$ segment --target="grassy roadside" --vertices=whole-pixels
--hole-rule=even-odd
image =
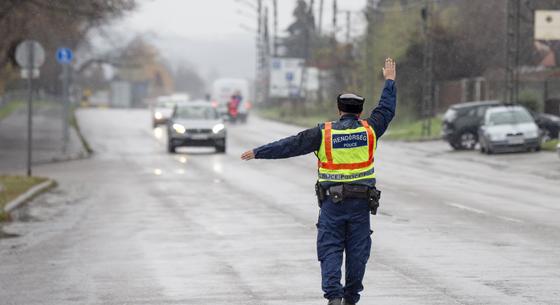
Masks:
[[[542,145],[541,149],[545,151],[556,151],[556,148],[560,141],[558,140],[551,140],[546,142]]]
[[[75,129],[80,140],[84,148],[86,149],[87,153],[91,155],[93,152],[93,150],[86,139],[85,138],[82,133],[76,117],[76,112],[75,114],[76,109],[72,109],[70,121],[70,125]]]
[[[272,107],[264,109],[258,109],[256,110],[259,116],[268,119],[278,121],[303,127],[310,128],[315,126],[319,123],[335,119],[333,116],[323,115],[317,115],[317,114],[306,116],[295,114],[289,113],[285,110],[280,107]]]
[[[5,118],[11,114],[13,112],[19,108],[23,106],[23,102],[19,101],[11,101],[4,105],[5,106],[0,107],[0,120],[4,119]]]
[[[383,137],[387,140],[414,141],[435,140],[441,138],[441,127],[442,121],[440,117],[436,117],[431,119],[431,136],[422,136],[422,125],[423,121],[397,122],[392,123],[387,132]]]
[[[12,200],[16,198],[20,195],[24,193],[34,186],[48,180],[47,178],[39,177],[13,176],[0,175],[0,221],[6,220],[8,215],[4,212],[4,206]]]

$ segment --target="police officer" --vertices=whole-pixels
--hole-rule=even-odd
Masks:
[[[329,305],[356,304],[360,298],[359,294],[363,289],[362,282],[371,247],[370,213],[376,214],[380,192],[375,189],[375,178],[374,157],[378,139],[383,135],[394,116],[396,106],[395,63],[391,58],[387,58],[382,69],[386,82],[378,105],[364,121],[360,119],[365,99],[359,95],[348,93],[339,95],[337,101],[340,118],[334,122],[327,122],[303,131],[296,135],[244,152],[241,156],[242,160],[259,159],[276,159],[293,157],[313,152],[318,156],[318,181],[316,187],[320,209],[318,224],[317,250],[318,258],[321,264],[322,288]],[[344,251],[346,252],[345,267],[345,287],[341,283],[341,269]]]

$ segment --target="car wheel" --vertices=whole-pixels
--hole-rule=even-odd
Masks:
[[[485,146],[484,146],[482,141],[480,141],[480,153],[486,153],[486,149]]]
[[[475,148],[478,141],[476,135],[473,133],[469,131],[464,131],[466,132],[461,133],[459,137],[459,144],[462,149],[472,150]]]
[[[460,150],[461,148],[459,144],[459,143],[451,141],[450,140],[449,145],[455,150]]]
[[[168,152],[170,153],[174,153],[176,152],[176,148],[173,144],[171,139],[169,139],[168,142],[167,149],[168,147]]]
[[[215,148],[216,152],[219,153],[225,153],[226,151],[226,146],[224,145],[216,145]]]
[[[540,129],[541,139],[541,144],[542,144],[551,140],[552,140],[551,132],[547,129]]]

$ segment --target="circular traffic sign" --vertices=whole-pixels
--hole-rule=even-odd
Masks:
[[[21,68],[26,69],[37,69],[42,66],[45,60],[45,52],[41,44],[36,41],[32,40],[25,40],[16,47],[16,51],[15,55],[16,61]]]
[[[62,64],[67,64],[71,62],[73,58],[73,53],[71,49],[69,48],[62,47],[57,49],[56,56],[57,61]]]

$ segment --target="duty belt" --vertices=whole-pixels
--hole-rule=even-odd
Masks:
[[[330,187],[325,190],[326,195],[332,197],[333,202],[338,202],[346,198],[365,199],[369,197],[369,193],[370,187],[364,185],[343,184],[339,185],[335,185]]]
[[[324,189],[318,181],[316,187],[316,192],[318,199],[319,207],[321,207],[324,200],[326,200],[328,195],[333,203],[339,203],[348,198],[361,199],[368,199],[370,208],[372,214],[375,215],[379,206],[379,201],[381,192],[374,187],[370,187],[365,185],[347,184],[343,184],[332,186],[328,188]]]

